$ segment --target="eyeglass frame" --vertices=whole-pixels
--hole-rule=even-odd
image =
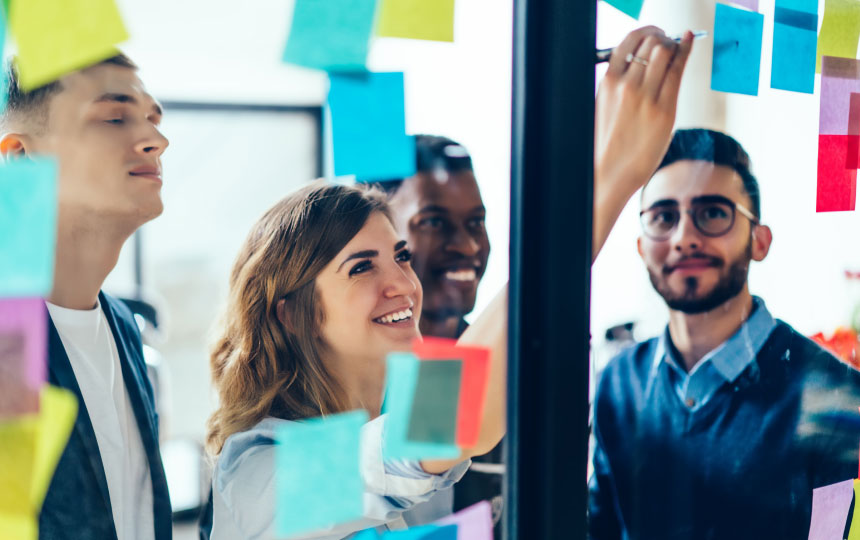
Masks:
[[[658,204],[661,203],[668,203],[671,201],[659,201],[647,209],[640,211],[640,226],[644,235],[653,240],[658,241],[664,241],[669,239],[680,223],[681,205],[674,201],[670,204]],[[717,238],[723,236],[733,229],[736,219],[736,214],[738,213],[750,220],[753,227],[762,225],[760,221],[751,211],[741,204],[721,195],[704,195],[693,199],[693,205],[705,198],[704,203],[722,203],[732,208],[731,224],[722,232],[718,234],[713,234],[702,230],[697,223],[694,213],[693,208],[687,208],[682,212],[689,215],[697,231],[710,238]],[[667,233],[666,235],[657,236],[653,236],[648,233],[645,226],[642,222],[642,216],[662,206],[676,206],[679,211],[679,219]]]

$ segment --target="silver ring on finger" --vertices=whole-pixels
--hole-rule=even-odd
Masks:
[[[625,59],[627,63],[635,62],[643,66],[648,66],[649,62],[648,60],[637,56],[632,53],[628,53]]]

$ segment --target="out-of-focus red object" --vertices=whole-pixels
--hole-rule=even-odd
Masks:
[[[838,327],[831,337],[827,338],[820,332],[810,337],[814,341],[848,364],[860,370],[860,360],[858,360],[860,345],[857,332],[850,328]]]

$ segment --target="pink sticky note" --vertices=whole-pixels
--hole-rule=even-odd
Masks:
[[[457,513],[443,518],[434,523],[438,525],[448,525],[453,524],[457,525],[457,536],[458,540],[492,540],[493,536],[492,528],[493,529],[491,505],[486,500],[466,508]]]
[[[852,109],[852,94],[860,93],[860,61],[854,59],[830,57],[824,56],[822,60],[822,70],[820,104],[819,135],[857,135],[851,131],[856,130],[858,125],[858,119],[851,117],[857,113],[856,107]],[[856,97],[854,102],[856,106]]]
[[[5,376],[1,378],[10,383],[26,385],[30,390],[38,390],[43,385],[46,375],[47,341],[47,316],[46,307],[42,298],[20,298],[0,299],[0,360],[3,364],[0,368]]]
[[[813,502],[811,523],[808,540],[842,540],[854,491],[854,480],[850,479],[845,481],[822,487],[813,490]]]
[[[759,0],[731,0],[732,3],[746,8],[757,12],[759,8]]]

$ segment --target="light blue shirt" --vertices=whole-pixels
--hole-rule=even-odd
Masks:
[[[677,358],[670,345],[671,339],[668,327],[658,341],[654,359],[655,369],[661,362],[665,362],[670,368],[669,372],[676,394],[689,411],[695,411],[707,403],[722,385],[733,383],[747,368],[753,361],[777,324],[760,297],[753,297],[753,310],[748,318],[734,335],[703,357],[688,374],[684,369],[682,359]]]

